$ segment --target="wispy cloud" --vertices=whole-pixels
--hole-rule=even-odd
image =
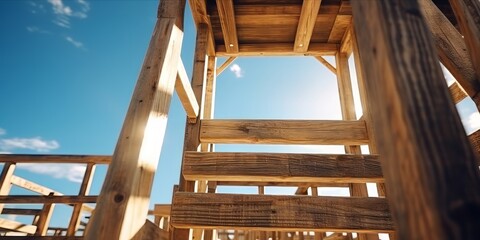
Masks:
[[[3,135],[7,134],[6,133],[6,130],[2,128],[0,128],[0,136]]]
[[[52,7],[54,13],[57,17],[52,21],[57,25],[66,28],[70,28],[71,24],[69,19],[72,17],[83,19],[88,17],[87,13],[90,9],[90,6],[88,2],[84,0],[77,0],[76,3],[78,10],[73,9],[71,6],[67,6],[62,0],[48,0]],[[71,3],[73,2],[68,2]]]
[[[77,48],[83,48],[83,46],[84,46],[82,42],[76,40],[69,36],[68,36],[64,38],[66,39],[65,40],[69,42]]]
[[[40,137],[36,137],[32,138],[16,138],[0,139],[0,150],[5,151],[11,151],[17,149],[24,149],[33,150],[39,152],[48,152],[52,150],[58,149],[60,146],[58,142],[54,140],[44,140]]]
[[[243,77],[243,71],[239,65],[237,64],[233,64],[230,68],[229,67],[230,71],[234,73],[237,78],[239,78]]]
[[[46,34],[50,34],[50,32],[39,28],[40,27],[33,26],[29,26],[25,28],[28,30],[26,31],[33,33],[39,33]]]
[[[82,181],[86,168],[84,165],[76,164],[48,164],[42,163],[44,164],[32,163],[25,163],[23,164],[18,164],[18,168],[24,169],[34,173],[46,175],[56,178],[61,179],[66,179],[72,182],[82,182]]]
[[[32,9],[31,8],[31,13],[36,14],[39,12],[44,13],[46,12],[44,5],[38,2],[31,1],[27,2],[29,3]]]

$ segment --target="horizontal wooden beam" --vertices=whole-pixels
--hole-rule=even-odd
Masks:
[[[350,183],[383,182],[383,177],[379,160],[378,155],[344,155],[308,154],[274,153],[209,152],[185,152],[183,163],[183,174],[186,180],[235,181],[256,181],[279,182],[327,182]]]
[[[226,50],[225,45],[216,45],[216,57],[229,56],[311,56],[330,55],[334,55],[337,51],[339,46],[338,44],[324,43],[310,43],[308,50],[304,52],[295,52],[293,49],[293,43],[270,43],[252,44],[248,44],[242,43],[239,47],[239,53],[228,53]]]
[[[295,182],[281,182],[251,181],[220,181],[216,182],[218,186],[275,186],[296,187],[300,186],[305,187],[317,186],[318,187],[349,187],[349,184],[345,183],[336,183],[314,182],[303,183]]]
[[[16,176],[12,176],[11,181],[11,183],[17,186],[33,192],[35,192],[44,195],[49,195],[51,194],[59,196],[60,195],[64,195],[61,193],[56,191],[38,184],[20,177]]]
[[[27,195],[20,195],[22,196],[16,195],[18,196],[0,196],[0,203],[11,204],[40,204],[53,203],[64,204],[87,203],[95,203],[98,196],[75,196],[71,195],[57,196],[49,196]]]
[[[103,155],[43,155],[21,154],[0,154],[0,162],[4,162],[27,163],[80,163],[84,164],[88,163],[105,164],[109,164],[111,161],[111,156]]]
[[[309,144],[332,145],[357,145],[368,144],[368,138],[364,121],[317,120],[201,120],[201,126],[200,141],[203,143],[231,143],[235,144],[248,143],[275,144]]]
[[[40,209],[31,209],[13,208],[4,208],[1,214],[21,215],[38,215],[40,214],[42,210]]]
[[[33,225],[28,225],[18,222],[7,219],[0,218],[0,228],[1,228],[17,232],[21,232],[31,234],[35,234],[36,229],[37,227]]]
[[[187,74],[185,68],[181,59],[179,59],[178,64],[178,71],[176,80],[175,85],[175,89],[180,100],[186,112],[189,122],[195,122],[197,117],[199,113],[199,105],[196,99]]]
[[[150,215],[159,216],[170,216],[170,212],[171,206],[170,204],[155,204],[155,206],[154,210],[149,210],[148,214]]]
[[[183,228],[222,229],[263,230],[293,231],[312,230],[340,232],[369,232],[373,233],[393,231],[393,225],[386,200],[382,198],[325,197],[256,195],[195,193],[176,192],[173,199],[171,223],[174,227]]]

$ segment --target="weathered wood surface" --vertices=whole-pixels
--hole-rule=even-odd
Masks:
[[[227,229],[231,228],[249,230],[290,230],[294,231],[305,230],[373,232],[388,232],[394,230],[386,200],[381,198],[357,198],[335,197],[287,196],[257,195],[222,194],[196,193],[189,193],[177,192],[174,197],[172,207],[172,226],[184,228]]]
[[[174,89],[183,36],[182,24],[185,0],[161,0],[159,8],[159,16],[145,58],[115,150],[97,204],[95,211],[85,232],[85,237],[89,239],[131,239],[141,228],[147,216],[152,185],[165,134],[170,104]],[[111,224],[112,219],[115,219],[115,224]]]
[[[66,204],[89,203],[95,203],[97,200],[97,196],[77,196],[73,195],[53,196],[49,196],[27,195],[19,195],[15,196],[0,196],[0,203],[11,204],[37,204],[43,203],[41,204],[53,203]]]
[[[322,0],[303,0],[302,8],[297,28],[296,33],[294,45],[294,52],[305,52],[308,50],[313,31]]]
[[[456,104],[468,97],[468,95],[463,88],[458,82],[454,82],[453,84],[449,86],[449,89],[453,102]]]
[[[8,230],[21,232],[30,234],[34,234],[37,228],[36,226],[32,225],[28,225],[15,221],[14,221],[7,219],[0,218],[0,228],[6,229]]]
[[[11,183],[21,188],[44,195],[48,195],[53,194],[59,196],[64,194],[61,193],[46,187],[33,182],[17,176],[12,176],[11,181]]]
[[[396,224],[399,239],[480,239],[478,215],[480,207],[480,176],[475,156],[465,135],[462,125],[448,91],[428,29],[424,21],[417,1],[392,0],[390,1],[352,1],[354,21],[369,99],[375,135],[386,183],[390,208]]]
[[[345,144],[359,145],[369,143],[364,121],[349,121],[327,120],[201,120],[201,128],[200,141],[207,143],[250,143],[273,144],[322,144],[326,145]]]
[[[312,56],[329,55],[333,55],[337,52],[338,48],[338,44],[332,43],[310,43],[308,50],[304,52],[297,52],[293,51],[292,44],[288,43],[256,43],[251,44],[240,44],[238,53],[230,53],[226,51],[225,45],[216,45],[216,56],[220,57],[229,56],[227,57],[238,56]]]
[[[183,173],[186,179],[191,180],[237,181],[293,182],[335,182],[339,183],[366,182],[379,182],[383,179],[378,156],[374,155],[341,155],[307,154],[267,153],[237,153],[215,152],[210,153],[192,152],[185,152],[184,159]]]
[[[32,209],[14,208],[4,208],[2,212],[2,214],[22,215],[32,215],[32,216],[40,214],[41,210],[39,209]]]
[[[90,190],[91,185],[93,181],[94,172],[96,168],[94,164],[88,164],[86,168],[82,182],[80,186],[79,193],[80,196],[84,196],[88,194]],[[67,232],[67,236],[74,236],[76,231],[78,230],[81,218],[81,214],[83,206],[83,204],[76,204],[74,206],[68,227]]]
[[[101,155],[49,155],[27,154],[0,154],[0,162],[28,163],[88,163],[105,164],[109,164],[111,161],[111,156]]]
[[[175,90],[186,112],[189,121],[195,121],[199,113],[199,106],[192,89],[189,79],[182,61],[181,62],[181,58],[178,62],[178,72],[175,84]]]
[[[209,14],[207,12],[206,1],[204,0],[188,0],[189,4],[192,14],[192,16],[197,27],[197,33],[199,25],[204,25],[207,29],[207,35],[208,33],[207,42],[207,48],[206,50],[209,56],[215,56],[215,37],[214,37],[211,23]]]
[[[465,40],[455,27],[438,8],[431,0],[420,0],[419,2],[423,13],[431,31],[440,60],[444,65],[452,74],[472,98],[476,99],[477,103],[480,99],[480,96],[476,96],[480,91],[480,79],[475,75],[475,71],[467,50]]]
[[[168,232],[160,228],[149,220],[146,220],[144,224],[140,230],[132,239],[133,240],[149,240],[153,239],[158,240],[168,240],[169,238]]]
[[[235,16],[233,0],[216,0],[217,6],[218,14],[222,30],[225,45],[227,53],[235,53],[239,50],[236,25],[235,20]]]

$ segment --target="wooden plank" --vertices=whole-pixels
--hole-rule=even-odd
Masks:
[[[239,53],[228,53],[225,48],[225,45],[216,45],[216,56],[221,57],[228,56],[226,57],[239,56],[310,56],[329,55],[333,55],[337,52],[338,44],[326,43],[315,43],[311,42],[306,52],[295,52],[292,48],[292,44],[288,43],[266,43],[248,44],[244,43],[239,46]]]
[[[192,152],[186,152],[184,156],[184,170],[183,174],[187,180],[239,181],[295,182],[323,182],[348,183],[357,182],[361,183],[370,182],[381,182],[383,177],[378,156],[374,155],[342,155],[308,154],[273,153],[211,152],[213,153]]]
[[[235,15],[233,3],[233,0],[216,0],[217,5],[218,15],[219,17],[223,35],[225,45],[227,53],[235,53],[239,51],[239,44],[237,34],[235,19]]]
[[[343,15],[339,14],[337,15],[336,15],[334,24],[328,38],[327,42],[332,43],[336,43],[341,42],[344,38],[345,35],[348,34],[348,29],[351,24],[352,20],[352,16],[350,15]],[[347,49],[343,48],[343,52],[348,53],[348,47]]]
[[[216,183],[220,186],[291,186],[296,187],[300,186],[305,188],[306,189],[311,186],[326,187],[345,187],[345,188],[349,187],[349,184],[343,183],[336,183],[314,182],[303,183],[295,182],[281,182],[251,181],[219,181]]]
[[[314,56],[315,58],[316,59],[326,67],[333,73],[336,75],[337,74],[336,69],[335,67],[334,67],[326,60],[321,56]]]
[[[377,198],[322,197],[300,196],[247,195],[233,194],[185,193],[179,192],[174,195],[172,207],[172,225],[182,228],[229,229],[234,228],[244,230],[276,230],[289,231],[314,230],[329,231],[388,232],[393,230],[393,226],[385,199]]]
[[[178,62],[178,72],[175,84],[175,89],[180,100],[186,112],[189,122],[195,122],[197,117],[199,113],[199,106],[194,94],[187,74],[185,68],[181,59]]]
[[[26,163],[88,163],[105,164],[109,164],[111,161],[111,156],[101,155],[48,155],[26,154],[0,154],[0,162]]]
[[[237,58],[235,57],[229,57],[221,66],[216,69],[216,76],[220,75],[232,62],[233,64],[233,61]]]
[[[352,35],[353,29],[352,31],[353,26],[351,23],[351,19],[350,17],[350,22],[343,36],[343,38],[341,42],[339,51],[342,53],[348,54],[347,55],[349,57],[353,50],[352,49]]]
[[[450,3],[459,25],[462,34],[463,34],[467,49],[473,65],[476,74],[477,83],[480,83],[480,2],[477,0],[449,0]]]
[[[40,204],[55,203],[66,204],[87,203],[95,203],[97,200],[97,196],[79,196],[73,195],[53,196],[49,196],[27,195],[18,195],[14,196],[0,196],[0,203],[11,204]]]
[[[207,49],[206,49],[209,56],[215,56],[215,39],[213,35],[213,32],[209,14],[207,12],[206,4],[206,0],[188,0],[189,4],[192,14],[193,18],[198,30],[199,25],[204,24],[206,25],[208,37],[207,38]]]
[[[26,233],[30,234],[34,234],[36,230],[37,227],[33,225],[28,225],[18,222],[6,219],[0,218],[0,228],[8,229],[9,230],[13,231]]]
[[[50,222],[55,205],[56,204],[48,203],[46,205],[45,203],[40,214],[38,217],[38,222],[36,223],[37,227],[35,234],[35,235],[44,236],[46,235]],[[53,196],[53,195],[54,194],[50,195]]]
[[[28,180],[22,178],[17,176],[12,176],[11,180],[12,184],[13,184],[17,186],[28,190],[37,193],[48,196],[52,193],[57,196],[59,196],[64,195],[61,193],[56,191],[38,184]]]
[[[170,204],[155,204],[154,210],[149,210],[149,215],[160,216],[170,216],[170,212],[171,206]]]
[[[314,120],[201,120],[201,128],[200,141],[207,143],[249,143],[272,144],[319,144],[323,145],[338,144],[355,144],[359,145],[368,143],[364,121]]]
[[[8,236],[8,239],[11,240],[81,240],[85,238],[82,236],[74,236],[76,237],[71,236],[67,237],[68,236]],[[55,230],[55,228],[52,228],[52,230]],[[58,230],[60,230],[59,228]]]
[[[477,104],[477,108],[480,104],[479,100],[480,84],[479,77],[475,75],[475,71],[467,51],[467,47],[465,41],[462,36],[452,24],[431,0],[420,0],[419,2],[423,14],[432,34],[439,56],[440,60]]]
[[[39,209],[31,209],[13,208],[4,208],[2,212],[2,214],[20,215],[32,215],[32,216],[40,214],[41,210]]]
[[[167,240],[169,239],[168,232],[163,230],[149,220],[146,220],[143,226],[140,230],[132,239],[133,240],[148,240],[152,239],[161,240]]]
[[[463,88],[459,83],[455,81],[452,85],[449,86],[449,90],[454,103],[456,104],[468,97],[468,95],[464,89]]]
[[[0,178],[0,195],[8,195],[10,192],[12,183],[11,182],[16,167],[15,163],[8,162],[3,165],[2,173],[1,171]],[[3,213],[2,208],[3,210],[4,205],[0,203],[0,213]]]
[[[87,165],[83,178],[80,188],[79,193],[80,196],[84,196],[88,194],[92,183],[95,169],[95,165],[91,163]],[[69,236],[74,236],[79,227],[81,214],[82,210],[83,204],[76,204],[73,209],[66,235]]]
[[[313,31],[322,0],[303,0],[302,8],[297,28],[294,46],[294,52],[298,52],[302,53],[308,50]]]
[[[183,16],[179,16],[179,12],[183,13],[186,0],[161,0],[159,8],[163,14],[159,16],[146,55],[114,153],[97,204],[95,211],[86,230],[85,237],[89,239],[131,239],[141,228],[147,216],[152,185],[165,134],[170,104],[174,89],[183,36],[183,29],[175,23]],[[115,219],[115,224],[111,224],[112,219]]]
[[[432,42],[429,30],[420,13],[419,5],[414,1],[390,0],[392,1],[352,1],[354,21],[363,68],[376,139],[386,183],[390,208],[396,224],[399,239],[480,239],[480,223],[471,209],[480,209],[480,177],[476,159],[448,91]],[[402,36],[402,41],[397,40],[397,36]]]

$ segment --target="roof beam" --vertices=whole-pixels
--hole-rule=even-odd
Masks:
[[[233,0],[217,0],[216,2],[221,26],[225,44],[227,53],[235,53],[239,51],[237,32],[236,27],[234,7],[233,4]]]
[[[79,164],[85,163],[108,164],[111,162],[111,156],[103,155],[48,155],[26,154],[0,154],[0,162],[28,163],[81,163]]]
[[[225,45],[217,45],[216,50],[216,57],[231,56],[310,56],[331,55],[335,55],[338,49],[339,45],[330,43],[310,43],[308,50],[305,52],[297,52],[293,51],[291,43],[260,43],[256,44],[242,44],[239,48],[239,52],[235,53],[230,53],[226,51]]]
[[[304,0],[302,6],[301,14],[300,16],[296,34],[294,46],[294,52],[305,52],[308,50],[311,38],[317,17],[320,7],[322,0]]]

